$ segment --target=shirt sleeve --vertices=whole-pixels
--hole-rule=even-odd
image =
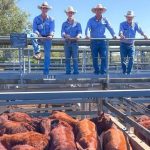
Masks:
[[[119,31],[119,35],[122,34],[122,36],[124,32],[123,25],[124,24],[120,23]]]
[[[61,33],[61,37],[64,38],[64,36],[66,33],[65,34],[65,30],[64,26],[65,28],[65,23],[62,24]]]
[[[91,20],[89,20],[86,27],[85,32],[85,36],[90,36],[89,31],[90,33],[91,27]]]
[[[39,34],[37,22],[35,17],[34,19],[33,22],[33,33]]]
[[[54,36],[55,28],[55,21],[54,18],[51,22],[50,31],[50,35]]]
[[[106,27],[109,31],[113,38],[115,35],[114,29],[110,26],[112,25],[107,21],[109,20],[105,20],[106,22]]]
[[[82,34],[82,30],[81,25],[82,24],[78,23],[78,36],[80,36],[80,38]]]
[[[140,26],[136,23],[136,31],[142,35],[144,34],[144,33]]]

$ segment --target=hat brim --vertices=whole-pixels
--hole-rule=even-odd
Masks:
[[[136,16],[134,15],[123,15],[126,17],[132,17],[132,18]]]
[[[51,6],[46,7],[48,6],[40,6],[39,4],[38,9],[47,8],[49,10],[53,9],[52,8]]]
[[[64,10],[65,13],[72,12],[73,12],[74,14],[78,12],[76,11],[70,11]]]
[[[96,10],[99,9],[103,9],[103,13],[107,11],[108,10],[104,7],[102,8],[93,8],[90,10],[94,13],[96,13]]]

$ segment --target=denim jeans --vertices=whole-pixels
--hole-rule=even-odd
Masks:
[[[97,75],[100,71],[101,74],[105,74],[106,72],[106,66],[107,62],[106,59],[107,45],[105,40],[92,40],[91,43],[91,48],[93,63],[94,71]],[[99,69],[98,56],[100,56],[101,62],[101,69]]]
[[[65,56],[66,62],[65,60],[66,64],[66,74],[70,74],[71,72],[71,56],[73,60],[73,66],[74,72],[72,73],[77,74],[79,73],[78,68],[78,46],[77,42],[69,42],[71,43],[65,42],[64,48],[65,52]]]
[[[43,73],[44,75],[48,75],[49,73],[50,60],[50,56],[51,46],[52,45],[51,40],[45,40],[43,41],[35,39],[32,39],[32,43],[34,50],[34,54],[38,53],[39,51],[40,53],[40,45],[41,43],[44,47],[44,66]],[[37,37],[37,35],[35,34],[31,34],[31,37]]]
[[[134,58],[135,48],[133,44],[124,43],[120,43],[120,48],[121,62],[122,67],[124,75],[125,73],[130,74],[132,69],[133,65]],[[128,60],[128,65],[127,62],[127,58]]]

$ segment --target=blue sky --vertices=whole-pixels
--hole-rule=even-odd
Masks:
[[[47,0],[48,2],[53,8],[50,12],[49,10],[49,15],[55,18],[55,22],[56,26],[55,31],[56,29],[55,36],[56,37],[60,37],[61,26],[62,24],[66,19],[66,14],[64,13],[64,9],[71,5],[78,11],[75,16],[76,20],[77,20],[81,23],[83,32],[83,38],[84,36],[84,32],[88,19],[95,15],[91,12],[91,8],[95,6],[100,3],[101,3],[107,8],[107,12],[104,15],[110,22],[116,33],[118,34],[119,26],[120,22],[124,21],[125,19],[124,15],[128,10],[132,10],[134,11],[136,16],[135,20],[137,21],[148,36],[150,35],[150,1],[148,0]],[[39,5],[44,1],[42,0],[19,0],[18,5],[20,8],[26,11],[30,14],[30,21],[32,21],[34,17],[40,14],[40,10],[36,6]],[[109,33],[107,32],[106,31],[107,38],[111,37]],[[140,35],[136,36],[139,37],[139,36]]]

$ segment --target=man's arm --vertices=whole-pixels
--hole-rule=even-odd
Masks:
[[[40,36],[40,34],[38,30],[38,27],[36,19],[38,18],[34,18],[33,23],[33,33],[38,34],[36,35]]]
[[[78,33],[76,37],[78,39],[80,39],[82,34],[82,30],[81,25],[82,24],[78,23]]]
[[[147,34],[146,36],[142,29],[137,23],[136,25],[136,29],[138,33],[142,35],[145,39],[148,39]]]
[[[104,20],[106,21],[106,27],[109,31],[113,38],[117,38],[113,28],[112,27],[108,20]]]
[[[91,30],[91,20],[89,20],[86,27],[85,32],[85,37],[89,39],[90,38],[90,34],[89,33]]]
[[[48,37],[47,35],[47,38],[52,39],[54,37],[55,27],[55,20],[53,18],[50,25],[50,33]]]
[[[120,23],[119,34],[119,35],[121,39],[125,39],[125,36],[123,34],[124,32],[123,25],[124,24]]]

